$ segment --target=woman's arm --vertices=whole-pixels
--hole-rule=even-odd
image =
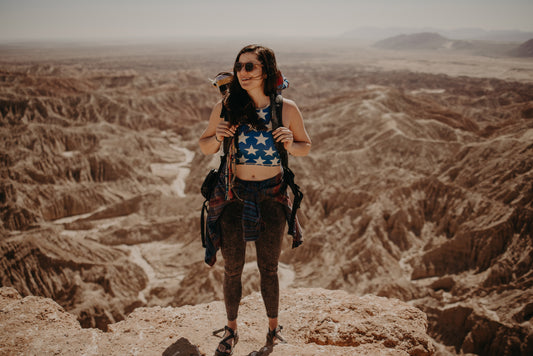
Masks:
[[[224,138],[225,137],[232,137],[235,133],[235,127],[231,127],[228,122],[223,120],[220,116],[222,108],[222,103],[218,102],[214,107],[210,115],[209,122],[207,127],[202,134],[199,140],[199,145],[202,152],[207,155],[217,153]]]
[[[280,127],[273,132],[274,140],[283,142],[287,152],[294,156],[304,156],[308,154],[311,148],[311,140],[305,128],[302,115],[298,107],[292,100],[284,99],[283,104],[282,118],[283,120],[283,127]]]

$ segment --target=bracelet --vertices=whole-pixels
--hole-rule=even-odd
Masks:
[[[220,143],[223,141],[218,140],[217,135],[216,137],[216,133],[214,136],[216,141]]]

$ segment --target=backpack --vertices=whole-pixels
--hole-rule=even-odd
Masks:
[[[219,180],[220,172],[223,172],[230,146],[233,138],[229,138],[225,137],[223,141],[223,149],[224,153],[221,157],[221,161],[218,169],[211,169],[208,173],[201,186],[201,193],[205,200],[202,206],[200,223],[201,225],[201,236],[202,246],[206,249],[206,239],[207,233],[206,214],[208,213],[209,201]],[[283,181],[290,187],[294,197],[293,202],[291,216],[288,222],[288,228],[289,234],[293,234],[295,228],[296,214],[300,206],[303,196],[299,186],[294,181],[295,175],[288,166],[288,154],[282,142],[275,142],[276,148],[279,154],[283,170]],[[271,96],[270,101],[273,108],[272,113],[272,129],[273,131],[282,125],[282,120],[283,98],[278,90],[278,94]],[[227,121],[225,108],[226,107],[222,106],[220,117]],[[283,76],[283,81],[280,87],[282,89],[288,87],[288,83]]]

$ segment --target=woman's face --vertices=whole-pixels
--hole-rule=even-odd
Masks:
[[[261,62],[258,59],[256,53],[247,52],[242,54],[241,54],[235,68],[239,82],[241,86],[244,90],[249,91],[254,89],[258,89],[263,90],[264,82],[263,70]],[[251,71],[247,71],[247,69],[251,69]]]

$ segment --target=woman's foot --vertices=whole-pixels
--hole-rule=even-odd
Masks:
[[[215,356],[228,356],[233,354],[233,350],[239,339],[238,333],[231,328],[225,325],[224,329],[217,330],[212,334],[216,334],[222,331],[225,331],[223,338],[220,342],[215,352]]]
[[[281,334],[281,330],[284,328],[282,326],[278,326],[273,330],[269,330],[267,334],[266,341],[267,346],[272,346],[278,343],[287,343],[285,339],[284,339]]]

